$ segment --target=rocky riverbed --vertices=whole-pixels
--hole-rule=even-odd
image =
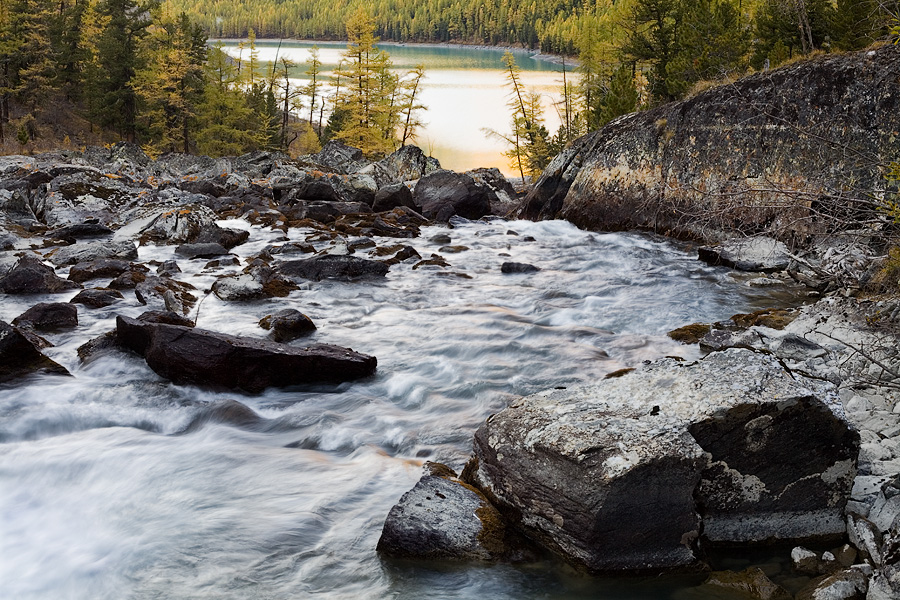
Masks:
[[[2,323],[0,378],[8,390],[90,377],[92,366],[137,360],[177,397],[210,397],[172,426],[104,416],[111,423],[182,436],[219,423],[247,432],[295,431],[271,406],[247,400],[254,394],[276,394],[278,406],[294,391],[373,385],[412,401],[429,387],[417,382],[415,394],[399,393],[394,375],[393,340],[362,343],[350,323],[335,330],[297,309],[296,299],[336,285],[332,304],[361,302],[356,319],[383,308],[364,299],[419,273],[452,298],[454,281],[474,289],[487,267],[465,267],[482,252],[510,288],[548,286],[540,301],[557,308],[538,317],[502,317],[502,345],[483,367],[501,372],[493,398],[456,435],[452,452],[421,449],[411,455],[453,463],[460,472],[433,463],[419,484],[391,510],[370,518],[389,519],[378,547],[383,556],[518,563],[560,558],[584,572],[602,574],[702,571],[719,546],[777,541],[810,544],[818,553],[798,548],[795,569],[811,586],[838,585],[812,574],[866,587],[874,599],[894,594],[898,455],[894,446],[900,427],[894,392],[896,347],[890,336],[899,311],[890,303],[857,306],[856,300],[829,298],[802,309],[796,319],[751,317],[698,325],[698,345],[682,345],[660,333],[710,313],[724,318],[748,307],[797,302],[807,289],[788,285],[782,269],[803,270],[763,244],[740,249],[733,265],[758,271],[758,276],[734,277],[683,252],[676,267],[654,266],[666,242],[612,237],[610,244],[571,227],[552,237],[553,228],[491,221],[516,207],[515,193],[497,172],[445,172],[414,147],[372,164],[352,149],[334,144],[300,162],[269,153],[220,160],[172,155],[152,161],[131,146],[0,160],[0,282],[9,323]],[[13,425],[2,437],[12,443],[47,436],[34,400],[17,395],[2,411]],[[511,386],[523,369],[506,363],[505,347],[524,343],[506,334],[533,318],[541,336],[564,335],[566,341],[536,342],[525,383]],[[591,281],[565,270],[587,257],[605,272],[601,290],[576,292]],[[765,574],[749,571],[736,583],[721,573],[705,585],[718,589],[770,586]],[[481,360],[461,340],[447,357],[451,366]],[[302,451],[331,447],[323,436],[283,444]],[[701,286],[666,300],[674,276]],[[427,294],[418,286],[395,299],[401,303]],[[504,311],[514,311],[516,291],[504,292]],[[569,355],[573,366],[545,364]],[[463,467],[474,431],[474,457]],[[645,281],[660,285],[643,298]],[[28,415],[24,434],[16,415]],[[78,340],[78,358],[66,355]],[[442,364],[428,376],[439,382]],[[375,539],[364,550],[374,556]]]

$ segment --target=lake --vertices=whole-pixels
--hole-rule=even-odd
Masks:
[[[438,159],[443,167],[459,171],[482,167],[498,167],[505,175],[518,175],[503,153],[507,148],[504,142],[488,137],[483,130],[488,127],[504,134],[510,132],[510,112],[506,105],[510,91],[506,81],[502,58],[506,49],[439,45],[415,45],[384,43],[378,46],[389,53],[396,72],[403,73],[424,63],[426,74],[421,99],[427,109],[422,116],[425,125],[414,142],[428,154]],[[521,68],[524,85],[542,94],[546,126],[551,133],[556,131],[561,121],[556,105],[562,98],[562,66],[534,57],[533,51],[513,50],[517,63]],[[283,57],[301,66],[297,70],[297,85],[304,85],[303,64],[308,58],[312,42],[257,40],[260,61],[271,62]],[[336,67],[346,46],[345,42],[319,42],[320,59],[327,74]],[[236,40],[223,40],[225,51],[233,57],[247,59],[250,52],[245,48],[241,51]]]

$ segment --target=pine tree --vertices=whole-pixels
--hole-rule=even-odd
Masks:
[[[679,92],[669,87],[669,64],[676,58],[678,51],[678,39],[682,17],[680,0],[638,0],[634,6],[627,22],[628,38],[621,52],[631,61],[647,63],[651,65],[649,79],[652,97],[661,101],[668,101],[676,98]]]
[[[871,44],[880,36],[882,24],[882,13],[878,0],[836,0],[834,11],[832,16],[831,29],[833,43],[836,48],[842,50],[858,50]]]
[[[345,120],[339,129],[333,128],[335,138],[349,145],[359,148],[369,157],[383,156],[393,148],[393,141],[384,137],[385,103],[390,101],[390,97],[385,97],[384,78],[380,76],[380,68],[384,66],[385,57],[376,45],[377,39],[374,34],[375,27],[371,16],[360,6],[347,22],[348,47],[343,55],[344,67],[335,72],[336,76],[346,82],[344,90],[336,96],[335,103],[341,103]]]
[[[198,152],[212,156],[240,155],[262,146],[264,142],[263,135],[257,127],[257,116],[247,102],[247,98],[241,89],[236,67],[219,45],[210,49],[209,57],[204,67],[205,85],[202,98],[197,108],[198,130],[195,137]]]
[[[139,43],[147,34],[147,28],[152,24],[148,5],[139,5],[135,0],[100,0],[97,7],[99,15],[106,21],[97,41],[97,67],[93,73],[97,79],[94,86],[97,96],[94,106],[94,116],[100,125],[117,131],[122,139],[135,142],[137,114],[137,95],[134,88],[136,74],[144,65],[144,59],[139,50]]]
[[[184,12],[177,20],[158,19],[151,33],[148,49],[151,58],[145,67],[136,74],[134,86],[143,103],[141,118],[150,142],[156,152],[178,152],[189,153],[193,145],[193,134],[196,127],[196,108],[202,98],[204,82],[203,67],[207,57],[206,38],[199,26],[191,23]]]
[[[639,95],[634,82],[633,71],[631,65],[622,64],[614,73],[610,81],[609,88],[600,105],[598,120],[601,126],[618,117],[633,112],[638,109]]]

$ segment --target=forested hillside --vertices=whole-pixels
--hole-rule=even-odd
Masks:
[[[464,42],[497,45],[521,45],[531,48],[541,47],[548,51],[573,53],[581,15],[608,12],[616,3],[611,0],[506,0],[497,3],[480,0],[374,0],[364,5],[376,18],[376,34],[385,40],[412,42]],[[251,28],[261,37],[290,37],[321,40],[346,39],[344,24],[359,2],[355,0],[285,0],[278,2],[266,0],[166,0],[173,12],[185,11],[208,31],[211,37],[246,37]]]

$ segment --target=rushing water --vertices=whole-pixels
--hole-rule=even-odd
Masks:
[[[508,175],[517,175],[502,154],[507,148],[504,142],[484,134],[485,127],[506,134],[510,132],[509,92],[501,59],[505,49],[463,47],[459,46],[382,44],[382,48],[389,53],[396,72],[402,74],[420,64],[425,65],[426,73],[421,99],[427,109],[421,115],[425,125],[414,142],[440,161],[445,168],[462,171],[479,167],[496,167]],[[562,66],[533,58],[533,53],[515,50],[515,58],[522,71],[522,81],[527,88],[537,90],[541,95],[548,130],[553,134],[561,122],[556,105],[560,100],[562,87]],[[281,57],[301,66],[294,71],[296,85],[306,85],[302,73],[313,43],[258,41],[259,60],[270,63]],[[318,43],[326,78],[338,64],[346,43]],[[249,50],[240,48],[237,41],[228,40],[223,49],[235,58],[248,59]],[[571,83],[574,72],[567,75]]]
[[[200,304],[198,326],[240,335],[263,336],[257,320],[279,308],[298,307],[319,325],[313,341],[347,346],[379,358],[377,375],[351,384],[272,390],[254,396],[174,385],[159,378],[137,357],[115,353],[81,366],[74,351],[81,343],[114,327],[115,314],[138,315],[144,310],[132,296],[104,310],[79,308],[79,328],[47,336],[56,346],[45,352],[71,370],[74,377],[36,377],[0,387],[0,599],[289,598],[673,598],[684,581],[600,581],[575,575],[556,565],[520,567],[498,566],[397,565],[381,562],[374,549],[389,508],[418,480],[422,460],[437,460],[460,469],[470,452],[474,429],[515,396],[594,380],[611,371],[665,355],[696,358],[697,350],[669,341],[664,332],[689,322],[714,320],[776,303],[771,294],[742,285],[727,270],[698,263],[691,251],[639,234],[592,234],[559,222],[497,222],[426,228],[412,243],[425,258],[439,247],[427,239],[442,232],[470,250],[446,256],[453,267],[444,270],[395,264],[383,281],[308,283],[285,299],[227,304],[210,295]],[[214,423],[188,433],[181,432],[205,404],[228,398],[239,399],[266,419],[252,430]],[[282,235],[234,220],[222,224],[251,229],[251,241],[235,250],[245,259]],[[182,261],[180,279],[207,290],[216,276],[203,269],[205,260]],[[0,318],[9,321],[40,299],[5,296],[0,303]],[[508,259],[539,265],[542,271],[525,275],[501,275],[500,264]],[[141,260],[173,258],[173,247],[141,247]],[[303,240],[308,231],[291,229],[290,239]]]

